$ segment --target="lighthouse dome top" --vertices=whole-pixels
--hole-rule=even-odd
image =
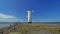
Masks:
[[[28,11],[33,11],[30,9],[28,9]]]

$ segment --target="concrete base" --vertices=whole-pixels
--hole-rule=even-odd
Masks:
[[[28,22],[28,24],[31,24],[33,22]]]

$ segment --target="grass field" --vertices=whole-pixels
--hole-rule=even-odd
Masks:
[[[22,31],[26,32],[25,31],[27,32],[32,31],[38,31],[47,30],[54,33],[55,34],[60,34],[60,25],[58,24],[21,24],[20,27],[17,28],[17,31],[24,32]]]
[[[42,31],[47,30],[55,34],[60,34],[60,24],[19,24],[21,25],[17,25],[12,27],[10,25],[11,29],[14,27],[15,27],[15,28],[14,32],[16,32],[14,33],[19,32],[23,34],[27,34],[27,32],[38,31]],[[11,32],[8,33],[10,34],[12,32],[13,32],[12,30]],[[7,26],[7,28],[8,28],[8,27]],[[3,29],[4,29],[4,28],[3,27]]]

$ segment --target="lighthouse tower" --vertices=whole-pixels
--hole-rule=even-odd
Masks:
[[[28,10],[28,23],[32,23],[32,10]]]

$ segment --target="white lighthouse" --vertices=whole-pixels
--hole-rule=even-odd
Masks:
[[[28,10],[28,23],[32,23],[32,10]]]

